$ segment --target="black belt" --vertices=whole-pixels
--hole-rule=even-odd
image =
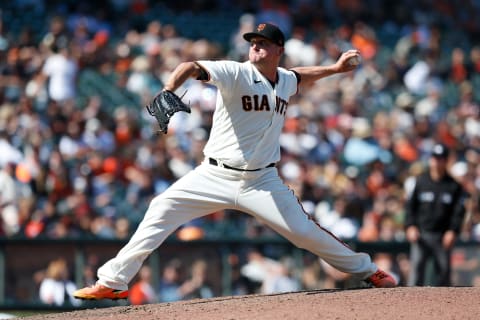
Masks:
[[[223,167],[232,170],[246,172],[254,171],[258,171],[264,169],[264,168],[252,169],[244,169],[236,168],[223,164]],[[216,166],[220,166],[218,161],[217,160],[212,158],[208,158],[209,162],[209,164]],[[275,165],[275,163],[271,163],[265,167],[266,168],[274,167]]]

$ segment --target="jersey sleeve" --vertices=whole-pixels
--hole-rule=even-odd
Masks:
[[[295,74],[297,81],[297,88],[300,83],[301,81],[301,76],[297,71],[291,70],[289,70]]]
[[[286,88],[283,88],[286,90],[289,97],[294,95],[299,92],[298,91],[298,85],[300,81],[300,75],[296,72],[291,70],[287,70],[282,68],[278,68],[278,70],[281,74],[286,80]]]
[[[205,82],[212,84],[216,86],[220,89],[227,88],[233,88],[237,77],[239,73],[239,63],[232,61],[227,61],[223,60],[219,61],[200,60],[195,62],[206,72],[206,76],[205,73],[202,78],[207,78],[205,79],[200,79]]]

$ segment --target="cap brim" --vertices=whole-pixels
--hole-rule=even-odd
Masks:
[[[250,33],[245,33],[243,36],[243,37],[246,41],[250,42],[250,40],[254,37],[261,37],[267,39],[264,35],[254,32],[248,32]],[[270,40],[269,38],[268,40]]]

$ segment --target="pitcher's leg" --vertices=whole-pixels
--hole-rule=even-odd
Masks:
[[[286,220],[284,225],[276,225],[272,227],[298,247],[305,249],[315,254],[340,271],[353,274],[363,279],[368,277],[377,271],[377,267],[372,261],[368,254],[360,252],[356,252],[330,232],[323,228],[313,220],[306,218],[300,218],[300,212],[297,212],[298,218],[291,221]],[[308,214],[302,212],[305,216]]]
[[[239,203],[245,210],[266,224],[300,248],[308,250],[320,257],[340,271],[355,274],[360,277],[365,278],[377,271],[377,267],[372,261],[368,254],[355,252],[344,243],[313,220],[303,209],[293,192],[276,177],[276,173],[272,172],[270,177],[266,177],[259,182],[257,186],[253,185],[242,194]],[[270,190],[264,193],[263,190]]]
[[[173,207],[174,199],[167,199],[162,195],[154,198],[145,214],[144,218],[127,244],[117,253],[116,257],[110,260],[98,269],[97,274],[99,279],[99,283],[108,287],[120,290],[126,290],[130,281],[136,274],[147,257],[173,232],[180,226],[197,216],[182,214],[174,214],[179,207]]]
[[[98,283],[117,290],[126,290],[129,283],[139,270],[145,259],[158,247],[164,242],[166,238],[180,226],[191,220],[226,207],[226,196],[225,188],[205,188],[204,177],[193,171],[174,184],[163,193],[152,200],[144,218],[129,241],[118,253],[115,258],[108,261],[97,270]],[[220,197],[215,190],[222,190]]]

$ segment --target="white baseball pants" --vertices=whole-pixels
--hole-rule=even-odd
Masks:
[[[367,253],[358,253],[352,250],[330,233],[321,227],[305,213],[296,196],[280,178],[276,168],[268,168],[253,172],[241,172],[203,163],[173,184],[164,192],[153,199],[142,221],[130,240],[118,253],[116,257],[106,262],[97,272],[100,284],[119,290],[127,290],[129,282],[133,279],[148,256],[165,241],[165,239],[179,227],[189,221],[223,209],[235,209],[249,214],[267,225],[298,247],[311,251],[339,270],[365,278],[377,271],[377,267]]]

